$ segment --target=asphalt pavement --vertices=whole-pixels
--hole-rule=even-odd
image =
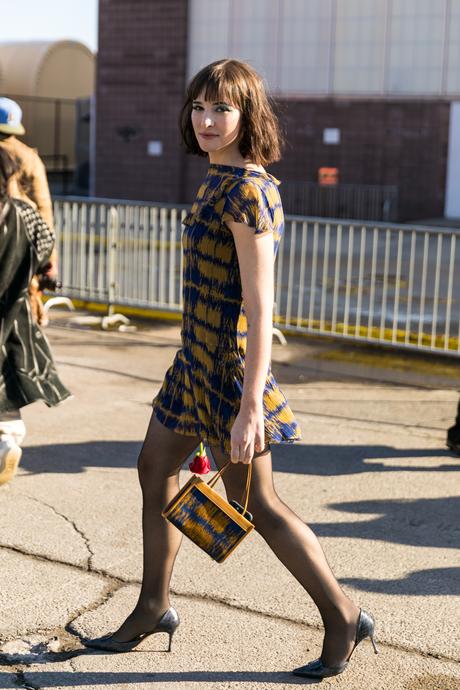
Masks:
[[[184,538],[172,581],[172,601],[183,620],[168,655],[166,635],[154,635],[130,654],[112,654],[86,650],[80,640],[114,630],[136,602],[141,573],[141,507],[136,462],[150,414],[150,403],[180,342],[177,324],[141,323],[135,332],[106,331],[74,320],[77,315],[55,311],[47,331],[62,378],[75,397],[52,410],[37,402],[23,411],[28,432],[18,476],[0,489],[0,688],[81,689],[229,689],[262,690],[316,684],[290,675],[291,669],[319,655],[322,635],[319,616],[311,600],[254,531],[222,566],[215,563]],[[352,690],[457,690],[460,686],[459,650],[460,586],[458,477],[460,460],[445,449],[445,431],[455,415],[460,385],[460,361],[360,347],[313,338],[296,340],[288,337],[288,346],[273,345],[274,371],[301,425],[304,439],[298,445],[273,447],[275,482],[280,496],[317,532],[337,577],[356,602],[376,615],[377,657],[367,641],[359,646],[345,674],[322,682],[322,687]],[[181,483],[191,475],[183,469]]]

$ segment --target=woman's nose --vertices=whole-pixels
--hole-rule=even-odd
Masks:
[[[205,127],[209,127],[213,125],[214,124],[213,120],[209,115],[205,115],[204,118],[204,125]]]

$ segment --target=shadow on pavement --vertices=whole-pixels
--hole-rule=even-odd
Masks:
[[[384,500],[367,500],[329,504],[328,509],[352,514],[352,520],[323,523],[309,524],[319,537],[349,538],[434,548],[457,548],[460,544],[460,529],[457,521],[460,510],[460,497],[427,498]],[[460,469],[452,457],[452,465],[442,464],[435,467],[417,466],[417,458],[435,456],[449,461],[446,451],[394,449],[388,446],[285,446],[274,449],[274,469],[281,472],[291,472],[329,477],[362,472],[391,471],[413,471],[428,472]],[[82,473],[88,468],[135,468],[142,442],[101,441],[92,443],[65,444],[25,448],[21,466],[32,474],[49,473]],[[358,589],[393,594],[452,594],[459,591],[459,569],[448,567],[415,572],[397,580],[359,579],[342,580]],[[407,458],[407,466],[387,467],[382,463],[365,463],[368,458],[393,458],[397,456]],[[369,515],[368,519],[355,519],[360,515]]]
[[[445,450],[439,449],[396,449],[390,446],[334,445],[315,445],[293,444],[291,445],[272,445],[273,471],[329,477],[367,472],[452,472],[460,470],[460,462]],[[28,447],[24,448],[21,467],[34,474],[50,472],[71,473],[83,472],[87,468],[134,468],[143,442],[125,441],[95,441],[88,443],[62,444]],[[406,461],[400,465],[385,464],[384,460],[393,460],[402,458]],[[418,464],[417,458],[426,458],[431,464]],[[439,458],[439,464],[433,465],[433,458]]]
[[[29,672],[24,673],[27,686],[42,688],[86,686],[93,688],[99,686],[127,684],[136,687],[149,683],[161,684],[168,683],[200,682],[205,683],[229,683],[233,682],[283,684],[302,685],[316,685],[318,681],[293,677],[289,672],[255,672],[251,671],[227,672],[207,672],[203,671],[185,672],[164,672],[156,673],[126,672],[113,673],[75,672]],[[0,688],[11,688],[11,674],[5,673],[0,673]]]
[[[367,521],[359,521],[309,524],[318,537],[332,537],[377,540],[393,543],[425,547],[446,548],[458,548],[460,544],[460,529],[458,523],[458,517],[460,509],[460,497],[443,497],[435,499],[383,500],[360,501],[345,503],[329,504],[328,508],[342,512],[378,515]]]
[[[294,444],[290,445],[272,445],[273,471],[322,476],[330,476],[347,475],[366,472],[422,471],[420,472],[460,471],[460,461],[446,450],[437,448],[403,449],[395,448],[389,445],[323,445]],[[444,461],[435,466],[426,464],[421,465],[417,464],[417,458],[424,458],[428,459],[439,458]],[[407,461],[402,465],[386,464],[384,460],[395,460],[401,457]]]
[[[391,580],[363,579],[353,578],[341,578],[341,583],[350,585],[357,589],[365,591],[399,596],[404,595],[422,596],[427,595],[460,595],[460,568],[452,567],[448,568],[437,568],[413,572],[402,578]]]
[[[78,473],[83,472],[88,468],[136,468],[138,456],[142,446],[142,442],[124,441],[97,441],[89,443],[61,444],[24,448],[20,466],[32,474],[48,473]]]

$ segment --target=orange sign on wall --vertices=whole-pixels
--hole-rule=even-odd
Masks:
[[[338,184],[339,180],[339,169],[335,167],[321,167],[318,171],[318,181],[320,185],[334,185]]]

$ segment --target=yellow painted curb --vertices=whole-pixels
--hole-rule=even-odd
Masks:
[[[165,310],[144,308],[115,304],[113,304],[113,311],[128,316],[135,316],[147,319],[155,319],[168,320],[178,322],[182,320],[182,313]],[[108,308],[107,304],[88,301],[72,298],[72,302],[76,309],[83,309],[88,311],[107,314]],[[52,296],[47,296],[44,298],[44,302]]]
[[[312,329],[307,333],[299,331],[299,335],[324,335],[333,337],[343,335],[353,337],[358,341],[362,339],[368,339],[372,341],[397,345],[412,345],[432,348],[442,352],[459,352],[459,337],[449,337],[446,342],[444,335],[436,335],[433,339],[430,333],[422,333],[408,332],[400,329],[395,331],[389,328],[382,329],[376,326],[371,327],[363,326],[346,325],[342,323],[336,323],[334,332],[330,322],[321,322],[317,320],[310,320],[304,319],[299,322],[293,319],[289,322],[281,317],[275,317],[274,323],[283,330],[283,325]]]

